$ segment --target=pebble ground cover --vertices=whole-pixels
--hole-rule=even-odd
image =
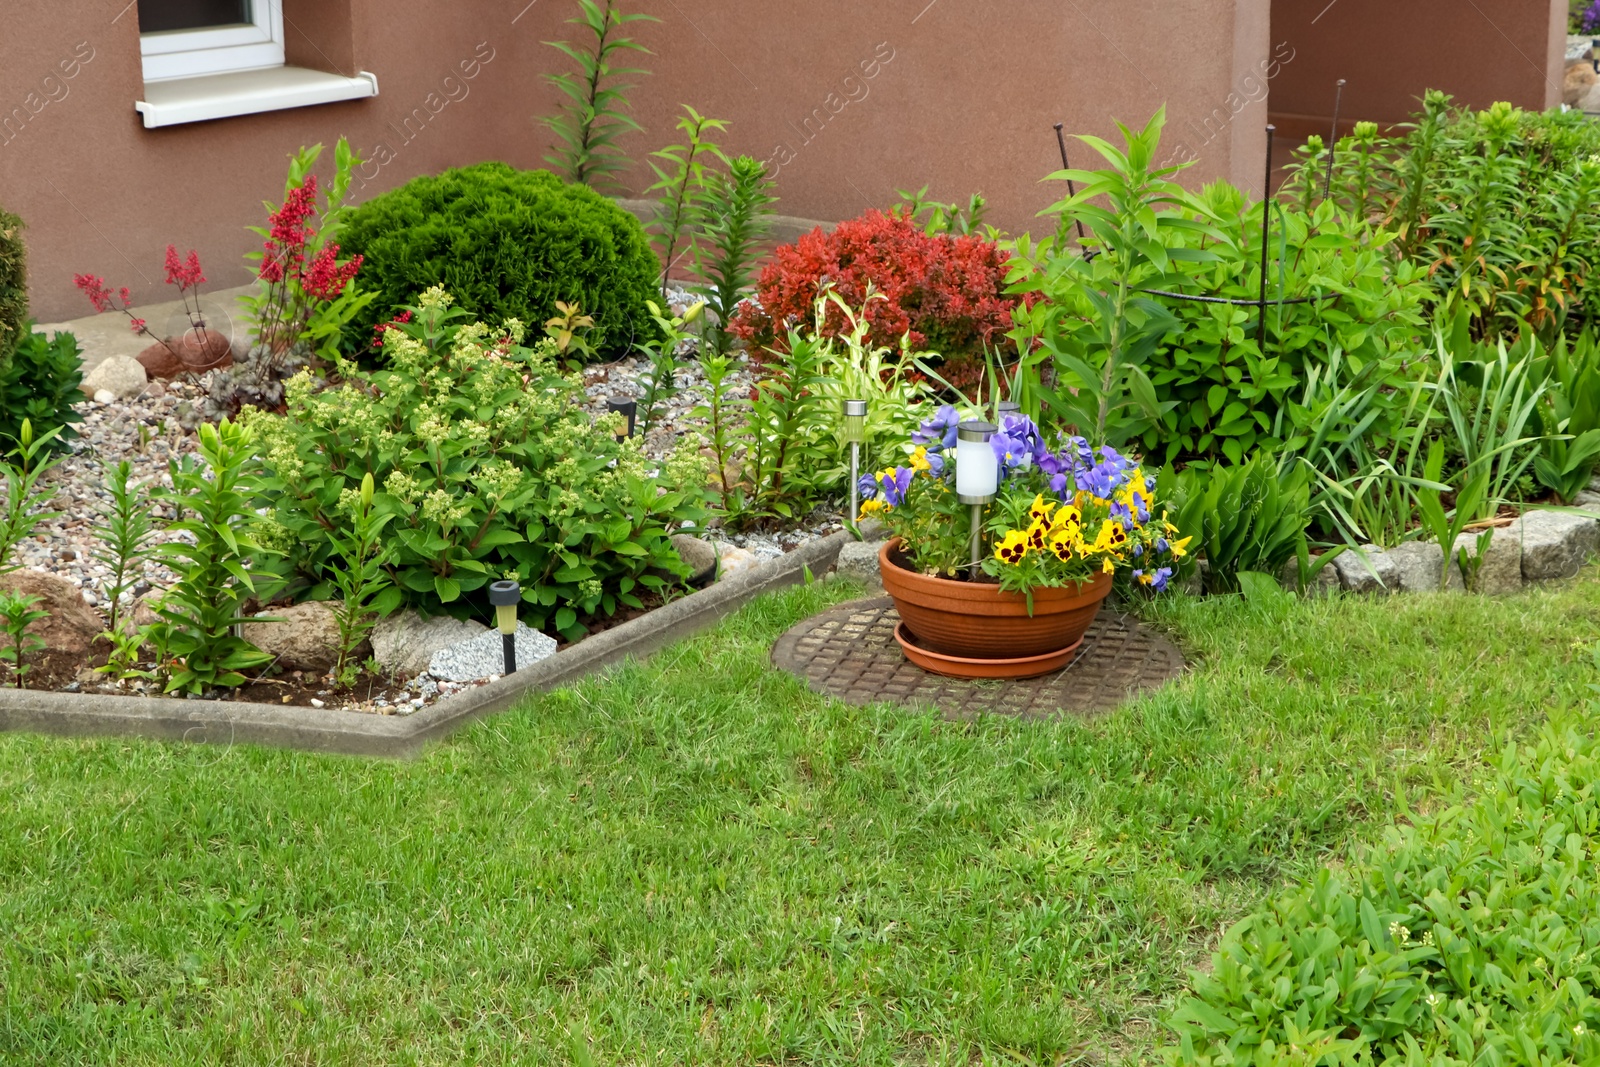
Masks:
[[[1573,583],[1502,599],[1427,594],[1383,601],[1342,597],[1251,606],[1236,597],[1162,602],[1146,614],[1183,644],[1195,667],[1183,681],[1095,721],[948,723],[891,706],[846,708],[768,666],[770,643],[790,625],[860,591],[836,581],[766,597],[712,631],[610,675],[536,698],[404,764],[260,750],[14,736],[0,737],[0,1061],[22,1063],[1045,1064],[1142,1060],[1167,1039],[1159,1022],[1226,926],[1292,881],[1376,838],[1386,820],[1479,773],[1485,753],[1589,695],[1600,626],[1600,577],[1592,567]]]

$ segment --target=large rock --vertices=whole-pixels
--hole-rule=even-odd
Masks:
[[[1575,513],[1552,511],[1534,511],[1524,515],[1509,527],[1521,546],[1521,569],[1523,579],[1528,582],[1548,581],[1573,577],[1587,560],[1600,549],[1600,520]]]
[[[1590,59],[1593,39],[1590,35],[1580,34],[1568,34],[1566,41],[1565,56],[1566,61],[1570,64],[1581,60],[1586,61]]]
[[[1589,114],[1600,113],[1600,81],[1584,90],[1576,105],[1577,109]]]
[[[442,681],[467,682],[505,674],[504,645],[503,635],[496,630],[484,633],[435,652],[429,660],[428,674]],[[554,639],[519,622],[514,638],[515,668],[520,671],[554,654],[558,645]]]
[[[724,542],[717,542],[716,547],[719,557],[719,563],[717,579],[719,582],[753,570],[760,562],[753,552]]]
[[[879,553],[882,547],[882,542],[847,542],[840,550],[836,564],[837,573],[858,579],[870,587],[881,586],[882,582]]]
[[[98,614],[86,604],[79,589],[63,579],[39,571],[22,570],[0,575],[0,591],[19,593],[40,598],[34,609],[48,611],[50,615],[31,624],[26,632],[43,640],[47,649],[76,655],[88,652],[96,636],[104,630],[104,623]]]
[[[1590,490],[1581,490],[1575,496],[1573,502],[1574,506],[1587,511],[1600,513],[1600,491]]]
[[[413,610],[406,610],[379,621],[371,635],[373,657],[382,668],[390,672],[415,676],[428,670],[431,657],[440,650],[483,634],[488,628],[479,622],[440,616],[425,619]]]
[[[1569,106],[1577,106],[1590,89],[1596,84],[1597,78],[1590,60],[1578,60],[1566,63],[1563,82],[1563,100]]]
[[[686,534],[674,534],[670,540],[672,545],[691,572],[686,584],[694,588],[699,588],[709,583],[715,578],[718,564],[718,551],[711,543]]]
[[[202,331],[186,330],[180,335],[151,345],[139,353],[137,360],[144,367],[150,379],[169,379],[230,366],[234,363],[231,343],[226,335],[206,328]]]
[[[82,380],[81,389],[87,395],[94,397],[102,391],[109,392],[117,399],[129,399],[139,396],[148,386],[148,377],[144,366],[136,359],[120,355],[111,355],[92,368]]]
[[[1385,555],[1395,566],[1399,582],[1398,591],[1411,593],[1440,591],[1445,562],[1443,553],[1437,542],[1410,541],[1386,550]],[[1450,568],[1447,589],[1460,592],[1464,587],[1459,568],[1452,562]]]
[[[276,665],[282,669],[322,673],[332,669],[337,662],[339,633],[335,612],[341,601],[312,601],[258,613],[254,618],[280,620],[244,624],[242,630],[244,638],[275,658]],[[364,659],[367,649],[364,641],[362,647],[355,650],[358,659]]]
[[[1520,592],[1524,584],[1522,572],[1522,549],[1516,533],[1509,526],[1496,528],[1476,578],[1475,592],[1485,595],[1503,595]],[[1465,551],[1469,557],[1477,554],[1477,532],[1467,532],[1458,537],[1452,559],[1459,561],[1461,552]],[[1459,562],[1453,568],[1452,585],[1460,581]]]
[[[1338,591],[1340,587],[1340,581],[1336,565],[1337,556],[1334,561],[1330,561],[1322,566],[1311,580],[1304,592],[1306,596],[1323,596]],[[1292,592],[1299,592],[1299,567],[1298,558],[1291,558],[1285,562],[1278,575],[1279,581],[1283,588]],[[1317,557],[1313,557],[1311,561],[1314,566],[1317,561]]]
[[[1385,594],[1400,591],[1400,572],[1395,563],[1382,548],[1371,544],[1343,552],[1332,564],[1337,568],[1341,585],[1345,590],[1356,593],[1370,593]]]

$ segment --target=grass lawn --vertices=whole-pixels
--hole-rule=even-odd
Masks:
[[[767,664],[771,641],[795,622],[854,591],[827,583],[768,597],[713,631],[613,675],[533,700],[407,763],[152,743],[0,736],[0,1062],[37,1064],[1050,1064],[1141,1057],[1162,1040],[1158,1019],[1221,929],[1282,884],[1374,837],[1381,822],[1466,773],[1496,740],[1588,695],[1600,633],[1600,581],[1592,569],[1572,585],[1501,600],[1448,596],[1318,601],[1252,609],[1237,600],[1172,601],[1150,611],[1188,650],[1196,669],[1179,684],[1094,722],[955,724],[889,707],[856,710],[817,696]]]

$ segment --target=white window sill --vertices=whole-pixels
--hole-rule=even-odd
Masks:
[[[142,115],[145,128],[152,128],[378,96],[377,76],[363,70],[355,78],[319,71],[286,66],[150,82],[145,83],[144,99],[135,102],[135,109]]]

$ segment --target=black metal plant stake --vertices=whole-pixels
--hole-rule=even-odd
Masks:
[[[1343,88],[1347,84],[1346,79],[1340,78],[1336,84],[1336,93],[1329,147],[1329,151],[1323,198],[1327,199],[1330,195],[1331,185],[1334,169],[1334,160],[1337,144],[1339,119]]]
[[[1064,170],[1070,170],[1064,136],[1064,123],[1057,122],[1054,126]],[[1076,219],[1076,228],[1081,247],[1084,238],[1084,229],[1081,219]],[[1072,179],[1068,178],[1069,195],[1076,197],[1075,184]]]
[[[1270,213],[1272,202],[1271,184],[1273,172],[1273,149],[1275,126],[1269,123],[1266,127],[1266,159],[1263,204],[1260,297],[1259,303],[1260,319],[1258,326],[1258,349],[1265,355],[1265,345],[1269,247],[1270,237]]]

